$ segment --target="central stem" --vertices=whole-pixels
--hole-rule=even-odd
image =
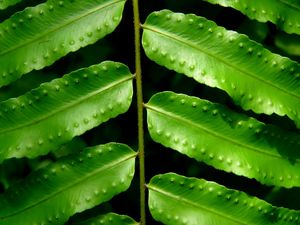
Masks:
[[[133,0],[134,27],[135,43],[135,60],[136,88],[137,96],[138,130],[138,141],[139,163],[140,185],[140,225],[146,225],[146,219],[145,206],[146,208],[145,199],[145,176],[144,143],[144,139],[143,116],[143,98],[142,85],[141,62],[141,58],[140,51],[141,53],[140,44],[140,26],[139,9],[138,0]]]

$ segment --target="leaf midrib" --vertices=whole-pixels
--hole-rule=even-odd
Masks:
[[[300,6],[294,4],[290,2],[288,2],[285,0],[280,0],[278,1],[285,5],[291,8],[297,10],[295,11],[300,11]]]
[[[74,188],[72,187],[79,185],[77,184],[81,184],[86,180],[87,180],[92,177],[97,175],[105,170],[111,169],[118,166],[122,163],[132,158],[136,157],[137,154],[133,152],[132,155],[119,159],[121,160],[114,161],[104,166],[90,174],[89,174],[83,178],[78,180],[74,183],[68,185],[63,188],[60,189],[49,195],[43,196],[45,197],[39,200],[40,201],[35,202],[28,206],[14,213],[10,214],[9,215],[0,217],[1,222],[2,221],[18,214],[28,210],[56,196],[70,188]]]
[[[300,100],[300,96],[296,94],[292,93],[288,90],[282,87],[275,85],[272,83],[266,80],[262,79],[258,77],[254,74],[244,70],[241,68],[234,65],[220,57],[219,57],[215,54],[208,52],[210,51],[205,50],[199,46],[173,33],[167,32],[163,30],[159,29],[157,29],[154,27],[150,25],[144,25],[146,24],[142,25],[143,28],[166,37],[169,38],[186,45],[197,50],[206,54],[215,59],[240,72],[255,80],[257,80],[262,83],[269,85],[274,88],[277,89],[285,94],[295,98],[297,98],[297,100]]]
[[[249,223],[244,223],[237,220],[232,217],[228,216],[228,214],[222,213],[219,211],[214,210],[208,207],[206,207],[202,205],[195,204],[195,203],[189,200],[184,197],[182,198],[163,190],[156,187],[151,186],[151,184],[146,186],[148,187],[147,188],[157,192],[163,195],[176,200],[177,201],[182,202],[193,207],[201,209],[208,212],[212,214],[215,214],[221,217],[228,219],[237,224],[244,225],[249,225]]]
[[[60,26],[48,31],[49,32],[42,33],[36,37],[27,41],[23,42],[20,44],[12,47],[2,52],[0,52],[0,57],[1,57],[19,48],[21,48],[27,45],[29,45],[37,41],[38,40],[42,39],[47,36],[59,30],[64,28],[73,23],[80,20],[81,19],[92,14],[97,11],[99,11],[114,4],[115,4],[125,1],[123,0],[115,0],[115,1],[107,3],[108,4],[101,5],[92,9],[88,11],[84,14],[75,18],[72,20]]]
[[[262,151],[261,149],[253,147],[243,143],[239,142],[238,142],[234,139],[231,138],[224,135],[221,135],[215,132],[210,129],[200,125],[201,124],[194,123],[194,122],[190,120],[179,116],[164,110],[160,108],[155,107],[148,104],[145,104],[146,108],[161,114],[165,116],[184,123],[188,124],[197,128],[204,131],[212,136],[216,137],[217,138],[222,139],[233,144],[253,151],[258,153],[279,159],[285,159],[278,155],[273,153]],[[299,163],[300,159],[296,159],[294,160]]]
[[[30,126],[38,123],[51,117],[55,115],[71,108],[94,96],[99,94],[102,92],[106,91],[115,87],[132,79],[133,79],[134,76],[129,76],[108,85],[103,88],[97,90],[88,94],[83,97],[78,99],[78,101],[70,103],[71,104],[64,104],[59,110],[55,110],[50,113],[40,117],[39,119],[31,121],[27,123],[25,123],[19,126],[14,127],[10,127],[6,129],[2,130],[0,130],[0,135],[4,133],[15,131],[15,130]]]

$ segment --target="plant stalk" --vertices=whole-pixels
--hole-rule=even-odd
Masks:
[[[145,191],[145,170],[144,147],[144,139],[143,116],[143,103],[142,80],[141,60],[140,37],[140,26],[139,9],[138,0],[133,0],[133,6],[134,24],[135,46],[135,63],[136,85],[137,99],[138,133],[138,149],[139,163],[140,185],[140,225],[146,225],[146,215],[145,210],[146,206]]]

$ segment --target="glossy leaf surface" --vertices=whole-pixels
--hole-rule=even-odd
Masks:
[[[186,95],[169,92],[155,94],[146,105],[149,132],[153,140],[166,146],[176,150],[184,154],[222,170],[251,178],[254,178],[264,184],[281,186],[286,187],[300,186],[300,168],[299,135],[282,130],[276,127],[264,124],[254,119],[241,114],[235,113],[224,106],[194,97],[190,97]]]
[[[241,12],[249,17],[249,18],[259,20],[257,21],[264,22],[270,21],[278,27],[288,33],[293,33],[300,34],[300,4],[299,0],[265,0],[261,1],[245,0],[204,0],[214,4],[219,4],[226,7],[231,7]]]
[[[50,0],[44,3],[15,14],[10,18],[0,24],[0,87],[14,81],[22,75],[36,69],[40,69],[51,64],[63,56],[82,47],[95,42],[113,31],[119,23],[121,19],[125,0],[87,0],[83,1],[71,0],[60,1],[54,0]]]
[[[70,216],[78,212],[84,211],[110,199],[114,196],[126,190],[130,185],[134,172],[135,157],[136,153],[127,146],[122,144],[110,143],[111,144],[102,145],[85,149],[81,154],[77,154],[60,160],[48,166],[33,173],[22,182],[8,189],[4,194],[0,195],[0,224],[8,225],[58,224],[64,224]]]
[[[257,113],[287,115],[300,127],[300,64],[283,57],[272,53],[247,37],[232,31],[228,31],[221,27],[218,27],[215,23],[204,18],[190,14],[174,13],[167,10],[151,13],[143,27],[144,28],[143,37],[143,46],[148,57],[161,65],[193,78],[199,82],[212,87],[217,87],[227,92],[233,99],[236,104],[240,105],[247,110],[251,109]]]
[[[125,65],[113,62],[103,62],[103,63],[73,72],[63,77],[44,84],[20,97],[11,99],[0,103],[0,161],[7,158],[17,157],[18,158],[25,156],[31,158],[47,153],[51,150],[55,150],[59,145],[71,140],[75,136],[81,135],[86,131],[122,113],[126,112],[130,105],[132,98],[132,82],[133,76]]]
[[[140,224],[138,223],[131,218],[127,216],[123,215],[119,215],[114,213],[109,213],[107,214],[101,215],[94,218],[89,219],[85,221],[79,223],[75,223],[75,225],[95,225],[99,224],[104,225],[136,225]]]
[[[299,224],[300,213],[298,211],[275,207],[266,202],[254,197],[250,197],[245,193],[227,188],[216,183],[207,181],[202,179],[188,178],[172,173],[154,176],[147,186],[149,190],[149,206],[152,216],[157,220],[167,225],[177,225],[181,224],[196,225],[202,224],[209,225],[219,225],[223,224],[230,225],[290,225]]]

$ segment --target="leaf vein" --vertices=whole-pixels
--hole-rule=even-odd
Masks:
[[[16,127],[10,127],[6,129],[0,130],[0,135],[4,133],[11,132],[15,130],[36,124],[42,121],[47,119],[52,116],[56,114],[64,111],[75,106],[92,97],[102,92],[106,91],[134,78],[132,77],[134,76],[130,76],[106,86],[106,87],[103,88],[93,92],[88,95],[83,97],[77,101],[73,103],[69,104],[64,104],[64,106],[58,110],[56,110],[36,120],[32,121],[29,122]]]
[[[289,8],[296,9],[298,12],[300,10],[300,6],[298,5],[296,5],[292,3],[285,0],[280,0],[278,1],[285,5],[291,7]]]
[[[232,221],[237,224],[244,225],[249,225],[248,223],[244,223],[235,219],[235,218],[228,216],[228,214],[221,213],[220,211],[217,211],[199,204],[197,204],[185,198],[182,198],[168,192],[152,186],[151,185],[147,185],[148,188],[159,193],[164,195],[170,198],[172,198],[180,202],[182,202],[188,205],[192,206],[196,208],[200,208],[201,209],[209,212],[210,213],[215,214],[221,217],[227,218],[227,219]]]
[[[257,80],[270,86],[284,93],[300,100],[300,96],[296,94],[292,93],[288,90],[282,87],[276,85],[266,80],[262,79],[258,77],[254,74],[247,71],[229,62],[228,62],[215,54],[203,49],[191,42],[178,36],[173,33],[171,33],[154,28],[153,26],[143,25],[143,28],[147,29],[162,36],[164,36],[170,39],[172,39],[204,53],[215,59],[240,72],[255,80]]]
[[[101,5],[95,8],[80,16],[73,19],[73,20],[47,32],[41,34],[35,38],[32,39],[28,41],[23,42],[20,44],[6,50],[2,52],[0,52],[0,57],[1,57],[19,48],[21,48],[25,46],[35,42],[38,40],[42,39],[47,36],[51,33],[53,33],[79,20],[94,13],[95,12],[102,10],[114,4],[120,3],[121,2],[125,0],[117,0],[104,5]]]
[[[9,215],[0,217],[0,220],[4,220],[14,216],[18,214],[28,210],[42,203],[59,194],[67,190],[68,189],[73,187],[79,184],[82,184],[83,182],[107,169],[112,169],[110,168],[116,167],[122,163],[132,158],[136,157],[137,154],[135,153],[132,155],[128,156],[116,161],[112,162],[109,164],[104,166],[90,174],[81,179],[80,179],[75,182],[60,189],[55,189],[58,190],[51,194],[46,196],[38,201],[16,212]]]
[[[260,149],[237,141],[229,137],[222,135],[219,134],[215,132],[210,129],[200,125],[200,124],[195,123],[192,121],[188,119],[187,119],[166,111],[162,109],[159,109],[155,107],[147,105],[145,105],[146,107],[147,108],[151,110],[161,114],[165,116],[184,123],[188,124],[204,131],[212,136],[222,139],[233,144],[253,151],[261,154],[280,159],[284,159],[281,156],[270,152],[263,151]],[[296,159],[294,160],[299,163],[300,159]]]

